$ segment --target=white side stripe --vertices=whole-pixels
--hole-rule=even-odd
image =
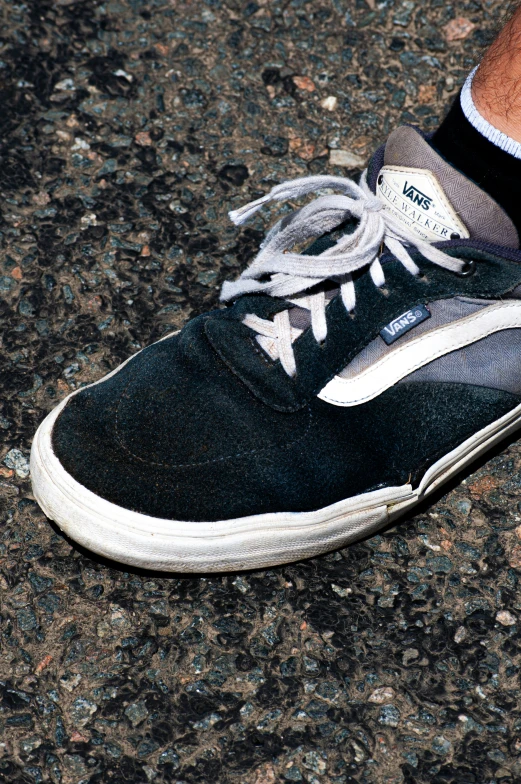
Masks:
[[[516,300],[494,304],[468,316],[425,333],[396,347],[372,365],[351,378],[334,377],[317,395],[321,399],[336,406],[354,406],[368,401],[376,397],[414,371],[448,353],[455,351],[497,332],[508,329],[521,328],[521,301]]]

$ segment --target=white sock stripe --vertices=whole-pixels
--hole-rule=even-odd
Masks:
[[[477,65],[471,72],[467,78],[462,89],[460,97],[460,101],[462,109],[467,119],[480,134],[497,146],[514,157],[521,159],[521,144],[496,128],[491,124],[480,114],[475,105],[472,97],[471,88],[473,78],[477,70]]]

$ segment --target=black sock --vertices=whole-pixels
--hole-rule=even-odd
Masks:
[[[430,144],[452,165],[486,192],[503,208],[517,228],[518,233],[521,238],[521,159],[516,158],[503,150],[481,135],[467,119],[461,107],[460,100],[458,96],[448,114],[430,140]]]

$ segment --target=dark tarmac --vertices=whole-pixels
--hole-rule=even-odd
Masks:
[[[405,121],[432,130],[490,37],[504,4],[494,2],[296,0],[288,1],[66,0],[17,2],[0,2],[1,208],[0,304],[2,316],[0,490],[0,781],[10,784],[276,784],[286,782],[317,784],[514,784],[521,781],[521,700],[520,689],[521,450],[514,441],[418,513],[378,536],[334,554],[262,572],[195,578],[131,572],[78,550],[51,525],[32,499],[27,465],[32,435],[47,411],[72,390],[103,375],[135,351],[217,303],[219,286],[245,266],[264,233],[263,218],[240,232],[229,223],[226,212],[262,194],[278,181],[310,173],[355,174],[394,126]]]

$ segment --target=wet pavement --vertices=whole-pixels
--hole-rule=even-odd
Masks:
[[[489,784],[521,781],[520,663],[521,451],[514,441],[416,515],[382,534],[338,553],[262,572],[194,579],[127,571],[76,549],[48,521],[31,498],[27,459],[33,432],[45,413],[70,391],[101,376],[132,353],[217,302],[221,281],[239,274],[265,231],[262,218],[240,232],[228,222],[227,211],[255,198],[281,179],[318,172],[354,174],[391,129],[403,121],[433,129],[498,22],[502,4],[494,2],[295,0],[291,1],[63,0],[24,3],[0,4],[1,200],[0,308],[2,317],[0,491],[0,781],[12,784],[148,784],[274,784],[280,782],[391,784]]]

